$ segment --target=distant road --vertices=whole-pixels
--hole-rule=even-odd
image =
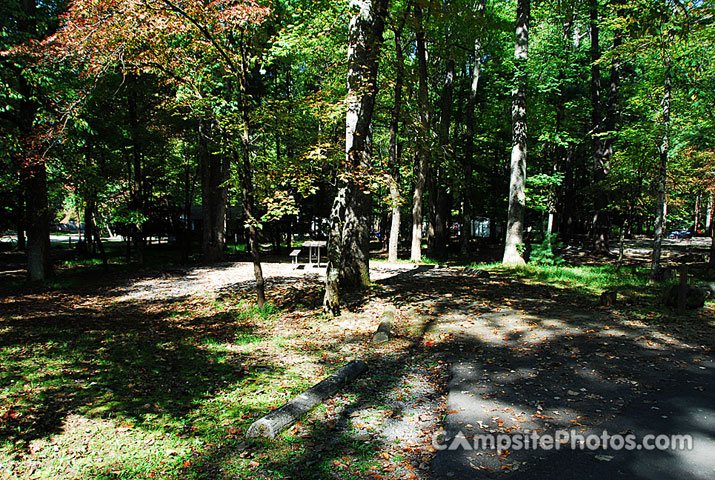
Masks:
[[[72,242],[77,242],[79,238],[78,234],[74,233],[72,234],[54,234],[50,235],[50,242],[54,244],[68,243],[71,237]],[[11,243],[15,244],[17,241],[17,237],[14,233],[13,235],[4,235],[0,236],[0,243]],[[115,237],[102,238],[103,241],[114,242],[122,241],[122,237],[118,236],[113,236]]]

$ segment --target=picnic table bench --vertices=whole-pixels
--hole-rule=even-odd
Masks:
[[[301,251],[300,249],[295,249],[288,255],[291,257],[292,263],[293,264],[297,267],[298,263],[298,256],[300,255]]]

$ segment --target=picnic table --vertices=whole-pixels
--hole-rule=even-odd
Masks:
[[[315,248],[317,251],[317,266],[320,267],[320,257],[321,259],[320,250],[322,247],[326,247],[328,241],[322,241],[310,240],[303,243],[303,246],[309,248],[308,265],[311,266],[313,265],[313,249]]]

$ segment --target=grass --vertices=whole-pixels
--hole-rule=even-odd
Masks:
[[[610,265],[593,266],[589,265],[579,266],[564,266],[536,265],[528,264],[513,269],[514,274],[519,277],[542,283],[546,283],[561,288],[570,288],[585,293],[599,294],[607,290],[617,290],[621,292],[638,290],[649,287],[647,272],[642,269],[620,268]],[[507,269],[501,266],[496,269]]]
[[[325,434],[319,425],[287,431],[275,442],[245,441],[243,434],[254,420],[308,388],[335,367],[325,364],[324,350],[311,341],[305,349],[279,328],[273,329],[282,313],[270,303],[261,308],[228,297],[217,302],[152,304],[106,302],[83,306],[79,315],[71,307],[53,299],[50,291],[46,298],[14,313],[0,316],[0,480],[32,478],[61,479],[182,479],[325,478],[337,470],[342,478],[364,478],[367,469],[375,466],[376,445],[358,441],[348,436],[333,440],[328,453],[317,458],[309,469],[293,460],[297,457],[313,458],[314,444]],[[283,355],[300,355],[302,362],[284,363]]]
[[[243,299],[231,297],[170,301],[115,302],[110,298],[69,293],[66,286],[83,287],[98,266],[70,264],[54,288],[9,298],[0,314],[0,480],[32,478],[63,479],[242,479],[265,478],[322,479],[327,478],[364,479],[382,467],[377,454],[386,446],[359,436],[347,412],[347,427],[337,432],[318,419],[333,414],[322,405],[275,441],[246,441],[243,435],[252,422],[326,376],[344,359],[344,342],[321,339],[318,330],[332,326],[321,314],[283,311],[268,303],[262,309]],[[533,266],[509,269],[495,263],[472,265],[502,276],[555,287],[590,296],[613,288],[621,292],[655,292],[647,283],[647,271],[600,266]],[[403,388],[397,367],[402,361],[359,381],[331,402],[349,409],[368,405],[376,412],[390,408],[384,394]],[[291,315],[305,320],[292,330],[285,324]],[[426,366],[438,367],[433,358],[425,357]],[[366,393],[377,384],[381,393]],[[419,326],[408,336],[419,337]],[[113,269],[136,267],[112,265]]]

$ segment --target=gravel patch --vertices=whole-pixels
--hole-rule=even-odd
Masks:
[[[253,264],[249,262],[234,262],[198,267],[185,270],[169,270],[155,272],[152,278],[139,279],[116,289],[117,301],[166,300],[192,296],[215,297],[226,291],[244,291],[255,288]],[[289,263],[262,263],[263,275],[269,290],[272,285],[287,283],[293,283],[298,280],[308,280],[314,282],[324,282],[326,268],[302,265],[298,268]],[[400,263],[393,264],[381,262],[371,265],[371,280],[378,281],[414,269],[416,265]]]

